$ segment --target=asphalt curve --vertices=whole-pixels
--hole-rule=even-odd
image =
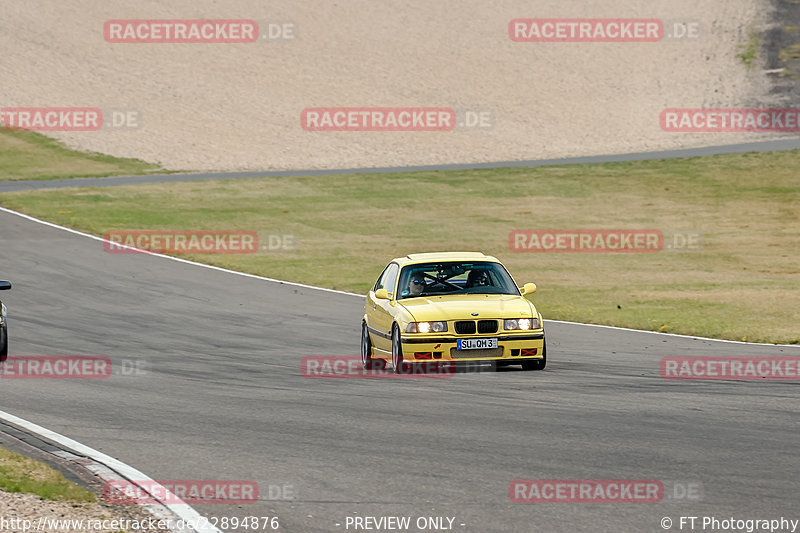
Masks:
[[[722,154],[789,150],[800,149],[800,138],[782,138],[765,141],[669,150],[549,159],[418,166],[363,168],[266,171],[214,172],[160,174],[91,178],[72,178],[68,179],[0,181],[0,193],[28,190],[98,186],[110,186],[155,183],[198,181],[216,179],[248,179],[253,178],[375,173],[385,173],[480,169],[507,167],[530,167],[556,165],[601,163],[695,157]]]
[[[282,532],[355,531],[345,528],[347,516],[454,516],[453,532],[581,531],[638,532],[661,531],[662,517],[693,516],[752,518],[799,518],[800,464],[795,458],[800,389],[790,382],[710,382],[666,381],[659,376],[659,358],[670,355],[799,355],[794,347],[742,345],[560,323],[547,324],[549,362],[545,372],[460,373],[448,379],[386,380],[311,380],[301,376],[300,361],[306,355],[357,355],[362,298],[254,279],[146,255],[105,253],[100,242],[0,212],[0,279],[12,279],[14,288],[2,296],[10,311],[11,355],[107,355],[114,362],[114,375],[100,380],[0,380],[3,410],[68,436],[123,461],[158,480],[217,479],[254,480],[260,484],[261,499],[253,505],[202,505],[197,510],[211,516],[279,516]],[[509,502],[508,487],[513,479],[658,479],[668,488],[661,504],[522,504]],[[675,490],[694,483],[703,488],[692,500],[675,499]],[[138,364],[138,374],[118,373]],[[287,485],[291,495],[274,489]]]

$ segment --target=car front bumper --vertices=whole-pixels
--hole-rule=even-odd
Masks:
[[[407,335],[401,336],[403,358],[407,363],[433,361],[478,362],[482,361],[503,362],[510,363],[535,360],[541,360],[543,356],[545,337],[543,330],[534,330],[529,332],[514,334],[505,333],[497,334],[459,336],[449,335],[436,336],[426,335]],[[498,338],[498,349],[457,350],[457,341],[459,339],[486,338]]]

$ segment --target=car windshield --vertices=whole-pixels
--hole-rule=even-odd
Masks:
[[[507,294],[520,295],[519,291],[511,277],[502,265],[495,262],[473,261],[469,262],[442,262],[410,265],[403,268],[400,275],[398,286],[399,299],[411,298],[425,296],[464,294]]]

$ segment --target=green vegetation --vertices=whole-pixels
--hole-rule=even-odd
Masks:
[[[97,501],[94,493],[68,480],[59,472],[44,463],[18,454],[4,448],[0,448],[0,489],[7,492],[35,494],[43,499],[57,501],[88,502]]]
[[[794,44],[782,49],[779,53],[779,57],[781,61],[786,62],[795,59],[800,58],[800,44]]]
[[[759,45],[759,37],[758,33],[754,32],[750,34],[750,35],[746,44],[739,46],[740,51],[736,56],[748,69],[751,68],[753,63],[756,59]]]
[[[86,153],[68,149],[59,141],[35,132],[27,131],[0,131],[0,180],[54,179],[80,177],[103,177],[115,175],[134,175],[165,171],[157,166],[137,159],[118,158],[96,153]]]

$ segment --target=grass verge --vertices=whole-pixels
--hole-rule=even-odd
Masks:
[[[747,43],[738,47],[739,51],[736,56],[749,70],[752,66],[757,57],[759,46],[759,35],[757,32],[753,32],[749,35]]]
[[[532,298],[546,318],[757,342],[797,343],[800,339],[800,265],[800,153],[789,151],[619,163],[477,170],[208,181],[0,194],[1,205],[100,236],[110,229],[192,229],[258,231],[263,240],[270,235],[292,235],[297,243],[294,249],[265,250],[251,255],[192,255],[190,259],[265,276],[361,293],[367,291],[390,258],[420,251],[478,250],[501,258],[519,283],[534,281],[540,288]],[[642,254],[520,253],[509,246],[509,233],[516,229],[584,229],[648,229],[701,235],[702,247]]]
[[[134,175],[165,171],[158,166],[137,159],[119,158],[97,153],[87,153],[68,149],[59,141],[36,132],[26,131],[0,131],[0,180],[57,179],[79,177],[105,177],[115,175]]]
[[[59,472],[44,463],[18,454],[4,448],[0,447],[0,489],[6,492],[35,494],[45,500],[60,501],[93,502],[97,499],[92,492],[68,480]]]

